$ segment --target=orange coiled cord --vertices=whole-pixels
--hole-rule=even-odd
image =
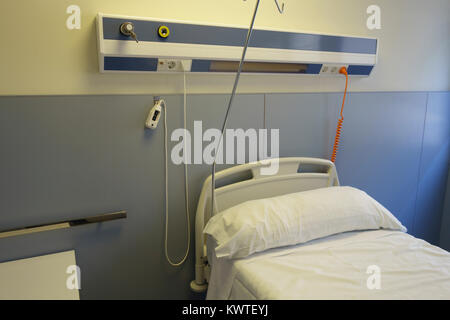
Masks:
[[[339,143],[341,135],[343,122],[344,120],[343,113],[345,102],[347,92],[348,80],[348,75],[346,67],[342,67],[339,71],[339,73],[344,74],[346,78],[346,81],[344,95],[340,114],[340,118],[338,121],[336,132],[335,140],[331,160],[334,163],[336,160]]]

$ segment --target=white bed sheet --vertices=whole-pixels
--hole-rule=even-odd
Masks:
[[[344,233],[313,241],[305,244],[269,250],[246,258],[236,260],[218,259],[213,255],[209,256],[212,267],[207,299],[256,299],[260,300],[271,299],[440,299],[450,299],[450,253],[405,233],[398,231],[377,230]],[[367,273],[368,266],[376,265],[380,268],[381,289],[368,289],[367,280],[372,274]]]

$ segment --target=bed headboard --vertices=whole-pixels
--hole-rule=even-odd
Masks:
[[[297,192],[332,186],[339,186],[339,181],[335,166],[331,161],[317,158],[278,158],[240,165],[217,172],[215,176],[216,182],[215,197],[216,213],[246,201],[272,197]],[[199,292],[205,291],[207,287],[207,274],[205,270],[208,266],[206,251],[206,239],[203,230],[211,215],[211,175],[204,182],[197,206],[195,228],[195,246],[196,252],[195,279],[191,283],[192,290]],[[272,162],[278,162],[279,170],[275,175],[261,175],[261,169],[275,164]],[[222,186],[221,182],[241,176],[250,172],[250,178],[233,182]]]

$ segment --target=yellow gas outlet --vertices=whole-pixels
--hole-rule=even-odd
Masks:
[[[158,28],[158,35],[162,38],[167,38],[170,34],[170,29],[166,26],[163,25]]]

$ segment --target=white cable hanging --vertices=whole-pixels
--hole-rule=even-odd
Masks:
[[[169,264],[175,267],[181,266],[186,260],[189,254],[190,248],[190,219],[189,206],[188,177],[186,153],[187,148],[186,141],[186,135],[184,138],[184,161],[185,194],[186,219],[187,247],[186,252],[183,258],[178,262],[173,262],[169,256],[168,251],[168,226],[169,210],[168,205],[169,201],[168,196],[168,157],[167,128],[167,108],[164,103],[164,128],[165,150],[165,223],[165,255],[167,260]],[[184,95],[183,108],[184,128],[186,133],[187,121],[186,117],[187,113],[187,100],[186,77],[186,72],[183,73]]]

